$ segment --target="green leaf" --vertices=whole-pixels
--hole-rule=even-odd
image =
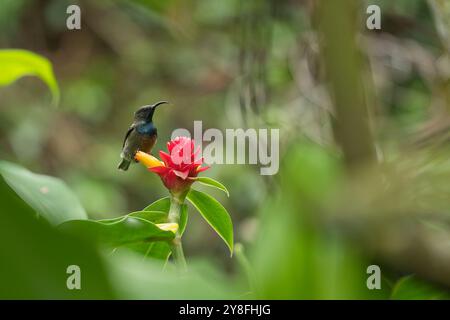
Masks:
[[[170,245],[164,241],[155,241],[150,243],[146,242],[140,242],[130,243],[123,246],[125,248],[144,256],[145,258],[149,257],[165,261],[169,258],[171,251]],[[166,222],[167,218],[167,213],[160,211],[136,211],[138,212],[133,212],[127,215],[129,217],[135,217],[140,218],[146,220],[155,224],[162,223]],[[119,222],[123,219],[123,216],[117,218],[109,219],[97,220],[103,223],[109,224]],[[119,252],[119,250],[115,250],[114,253]]]
[[[429,300],[450,299],[450,291],[438,287],[434,285],[420,279],[413,275],[403,277],[399,280],[397,282],[392,290],[391,299],[400,300]]]
[[[123,250],[123,248],[130,250],[141,255],[145,258],[151,258],[161,260],[166,262],[170,255],[171,249],[169,243],[165,241],[154,241],[156,242],[146,243],[142,242],[129,244],[125,245],[114,250],[114,254],[120,254]]]
[[[241,286],[240,282],[230,278],[227,274],[207,261],[194,260],[190,262],[188,270],[181,275],[177,269],[170,265],[163,267],[160,261],[156,261],[153,259],[144,259],[135,255],[131,255],[127,252],[116,251],[114,254],[108,255],[108,274],[114,282],[114,286],[117,290],[119,299],[126,299],[143,300],[154,299],[158,300],[163,299],[232,299],[243,295],[242,292],[246,289]]]
[[[186,228],[188,219],[188,209],[186,204],[183,204],[181,207],[180,219],[179,224],[180,235],[184,235],[183,234]]]
[[[150,244],[147,248],[146,252],[144,254],[145,257],[150,257],[161,260],[166,261],[169,257],[171,253],[171,248],[169,244],[170,243],[160,241],[158,242],[154,242]]]
[[[95,221],[101,222],[106,224],[115,223],[124,219],[124,216],[141,218],[149,221],[155,224],[168,222],[167,221],[167,213],[162,211],[136,211],[120,217],[104,219],[97,220]]]
[[[165,197],[154,202],[148,206],[142,211],[137,212],[130,215],[136,215],[155,223],[162,223],[167,222],[167,216],[169,212],[170,208],[170,197]],[[188,219],[188,212],[186,204],[182,204],[181,209],[179,226],[180,234],[183,234],[186,228]],[[143,212],[149,212],[147,211],[154,212],[164,212],[165,216],[163,219],[162,215],[158,220],[149,216]],[[149,215],[155,215],[153,213]]]
[[[153,223],[141,218],[136,217],[124,216],[123,218],[113,222],[107,222],[91,220],[73,220],[65,222],[59,226],[59,229],[71,234],[87,237],[93,239],[99,243],[107,246],[116,247],[124,245],[129,245],[137,243],[147,243],[155,241],[168,241],[173,239],[175,235],[173,232],[161,230]]]
[[[4,161],[0,161],[0,173],[11,188],[29,205],[41,216],[54,225],[61,223],[68,220],[83,219],[87,219],[87,214],[79,201],[75,195],[62,180],[49,176],[36,174],[18,165]]]
[[[158,200],[157,200],[142,210],[143,211],[160,211],[168,213],[170,208],[170,199],[169,197],[165,197]]]
[[[154,202],[145,208],[144,210],[131,213],[128,216],[141,218],[155,224],[167,222],[167,218],[170,207],[170,197],[165,197]],[[156,241],[149,244],[143,242],[139,243],[127,244],[126,247],[131,250],[147,257],[149,257],[167,261],[171,253],[171,249],[167,242],[163,241]],[[187,224],[188,216],[187,204],[182,204],[181,209],[179,227],[181,236],[184,232]],[[115,219],[102,220],[100,221],[107,223],[117,222],[124,217],[114,218]]]
[[[23,76],[34,76],[38,77],[47,84],[52,93],[54,104],[57,104],[59,100],[59,88],[53,72],[52,66],[48,59],[29,51],[14,49],[2,49],[0,52],[0,86],[7,86]]]
[[[225,186],[221,183],[216,180],[209,177],[197,177],[193,179],[202,184],[209,186],[214,187],[223,191],[227,194],[228,198],[229,196],[229,192]]]
[[[35,213],[7,184],[1,176],[0,178],[0,299],[110,299],[116,297],[110,284],[114,279],[110,279],[105,268],[105,261],[94,246],[79,239],[62,234],[50,226],[47,222],[35,219]],[[66,271],[70,265],[78,265],[81,269],[81,290],[68,290],[66,283],[69,276]]]
[[[159,211],[136,211],[138,212],[133,212],[129,214],[129,216],[142,218],[156,224],[161,223],[165,223],[167,220],[167,212]]]
[[[127,243],[126,248],[131,250],[144,256],[162,260],[165,261],[169,258],[171,251],[170,245],[166,242],[162,241],[157,241],[149,243],[144,242],[128,244]],[[155,224],[167,222],[167,218],[168,212],[158,211],[139,211],[128,214],[129,217],[137,217],[146,220]],[[183,233],[186,225],[187,219],[187,206],[183,204],[181,215],[180,224],[179,226],[181,234]],[[124,218],[119,216],[119,218],[98,220],[104,223],[114,223],[119,221]],[[161,206],[152,206],[155,208],[164,209],[165,204],[159,200]]]
[[[216,200],[212,197],[202,192],[191,189],[188,194],[187,198],[192,204],[200,213],[203,217],[211,226],[225,242],[229,248],[232,255],[233,249],[233,228],[231,219],[228,213],[224,207]]]

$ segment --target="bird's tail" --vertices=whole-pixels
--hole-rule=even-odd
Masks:
[[[118,168],[119,169],[125,171],[127,171],[130,165],[130,161],[126,159],[121,159],[123,160],[119,163]]]

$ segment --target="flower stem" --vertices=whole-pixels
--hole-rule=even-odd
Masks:
[[[183,251],[180,230],[180,228],[178,228],[176,235],[171,244],[172,254],[176,265],[179,270],[183,272],[187,270],[187,266]],[[180,222],[181,206],[185,200],[178,197],[171,195],[170,200],[170,207],[168,217],[168,222],[175,223],[179,224]]]

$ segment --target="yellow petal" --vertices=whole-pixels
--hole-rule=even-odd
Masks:
[[[176,233],[179,227],[180,226],[176,223],[164,223],[160,224],[156,224],[161,230],[168,231],[173,231],[171,232]]]
[[[158,167],[161,166],[165,166],[164,163],[151,155],[141,151],[138,151],[135,156],[135,159],[144,165],[148,168]]]

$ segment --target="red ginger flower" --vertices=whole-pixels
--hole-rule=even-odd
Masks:
[[[140,151],[138,151],[135,157],[137,160],[147,166],[149,170],[158,174],[166,187],[173,193],[177,194],[187,190],[194,181],[194,179],[199,173],[208,169],[210,167],[200,167],[203,163],[203,158],[197,158],[200,151],[198,147],[196,151],[193,139],[185,137],[178,137],[167,143],[168,153],[161,151],[159,152],[162,162],[150,155]]]

